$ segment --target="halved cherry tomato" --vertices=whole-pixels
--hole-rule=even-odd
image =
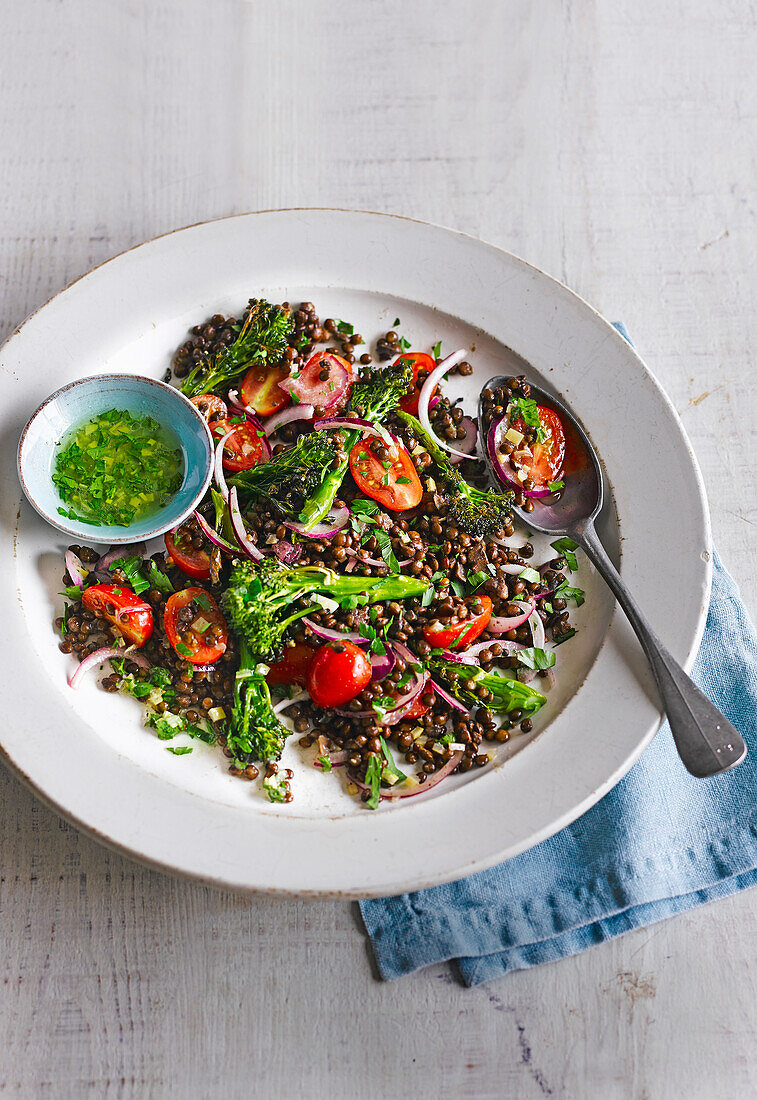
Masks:
[[[202,587],[190,587],[170,596],[166,602],[164,614],[164,626],[169,642],[180,657],[193,664],[211,664],[218,660],[226,650],[228,639],[228,628],[223,613],[213,597]],[[183,609],[189,607],[189,611],[182,614]]]
[[[196,406],[206,421],[218,419],[224,419],[227,415],[227,407],[225,402],[221,398],[216,395],[210,394],[201,394],[189,400]]]
[[[561,420],[557,413],[549,407],[537,406],[540,423],[546,434],[546,440],[532,444],[533,458],[527,459],[520,464],[534,483],[534,487],[538,488],[559,479],[563,466],[565,455],[565,434]],[[526,431],[526,426],[520,417],[511,425],[520,432]]]
[[[284,656],[281,660],[270,665],[266,678],[267,682],[271,685],[288,684],[305,684],[310,665],[317,651],[314,647],[303,643],[295,643],[295,645],[284,648]]]
[[[429,711],[430,707],[422,703],[422,694],[426,694],[424,692],[416,698],[407,711],[404,712],[402,720],[415,718],[423,716]]]
[[[408,413],[417,416],[418,412],[418,397],[422,382],[418,382],[418,372],[425,371],[427,376],[436,368],[436,363],[433,357],[426,353],[404,353],[400,359],[410,361],[413,369],[413,379],[409,393],[399,401],[399,406]],[[436,392],[437,387],[435,387],[430,397]]]
[[[380,503],[383,507],[393,511],[403,511],[417,506],[423,497],[423,490],[411,458],[403,447],[395,445],[389,453],[389,458],[382,460],[374,453],[373,446],[383,446],[381,440],[359,441],[350,452],[349,463],[353,478],[362,492]]]
[[[326,410],[329,415],[334,415],[346,402],[351,391],[353,376],[352,365],[341,356],[331,351],[324,350],[311,355],[299,375],[295,380],[295,393],[300,401]]]
[[[423,625],[423,634],[427,641],[434,647],[445,649],[453,649],[462,648],[469,645],[479,637],[488,624],[492,614],[492,601],[487,595],[469,597],[465,602],[466,606],[470,608],[483,605],[482,610],[473,614],[468,618],[454,625],[446,624],[440,624],[440,629],[433,629],[433,624]]]
[[[242,402],[261,416],[268,416],[285,407],[289,402],[289,397],[286,392],[279,387],[279,383],[285,380],[289,374],[288,369],[283,367],[259,365],[254,366],[248,371],[243,380],[241,390]]]
[[[176,566],[187,575],[197,579],[206,580],[210,578],[210,557],[207,550],[193,546],[193,532],[185,523],[175,531],[167,533],[164,537],[167,552]]]
[[[223,468],[231,471],[239,471],[249,469],[258,464],[263,452],[263,445],[257,430],[252,423],[246,422],[236,425],[226,420],[218,420],[209,425],[214,438],[218,441],[228,432],[233,430],[233,434],[226,440],[223,450]]]
[[[311,662],[307,675],[306,686],[313,702],[319,707],[337,707],[352,700],[367,686],[371,678],[371,662],[361,648],[350,641],[346,641],[328,643],[319,648]]]
[[[98,584],[85,589],[82,596],[83,605],[98,617],[103,618],[115,625],[129,642],[137,647],[143,646],[153,634],[154,624],[152,608],[130,589],[118,584]]]

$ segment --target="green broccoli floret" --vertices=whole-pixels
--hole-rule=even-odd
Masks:
[[[210,393],[222,385],[227,385],[254,364],[276,364],[281,358],[294,327],[291,315],[279,306],[272,305],[263,299],[251,299],[243,321],[236,337],[232,343],[222,348],[211,357],[204,356],[181,383],[180,388],[185,395],[192,397],[204,393]]]
[[[279,720],[273,710],[269,688],[265,678],[269,666],[255,662],[247,644],[242,640],[240,652],[240,667],[235,677],[234,696],[231,717],[226,731],[227,745],[239,766],[243,767],[255,761],[272,761],[280,758],[289,731]]]
[[[272,504],[285,516],[296,520],[309,495],[320,486],[333,468],[336,446],[331,432],[319,431],[305,436],[300,436],[295,444],[266,463],[255,466],[229,479],[229,483],[236,486],[243,496],[265,499]]]
[[[505,713],[517,709],[530,714],[538,711],[546,702],[545,696],[518,680],[508,678],[493,672],[488,673],[476,665],[450,661],[440,657],[432,657],[429,663],[431,672],[442,677],[453,695],[470,708],[485,706],[489,710],[495,713]]]
[[[443,485],[448,504],[450,518],[461,528],[475,537],[481,537],[498,532],[511,517],[513,493],[494,490],[480,490],[468,484],[443,450],[425,430],[417,418],[401,409],[397,409],[396,414],[409,428],[412,435],[421,442],[432,458],[437,470],[436,477]]]
[[[234,560],[227,588],[222,597],[223,606],[230,624],[238,636],[246,643],[251,657],[261,661],[275,660],[281,651],[285,634],[289,626],[298,619],[321,607],[317,604],[288,613],[292,604],[301,598],[316,594],[337,600],[352,599],[365,604],[423,596],[430,583],[423,578],[393,574],[383,578],[344,576],[324,566],[285,566],[272,557],[258,563]]]

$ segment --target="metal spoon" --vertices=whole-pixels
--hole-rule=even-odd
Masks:
[[[595,530],[594,521],[603,504],[603,476],[596,452],[582,427],[564,404],[531,383],[531,395],[538,404],[553,408],[574,430],[574,446],[584,445],[587,460],[565,478],[565,487],[560,493],[547,498],[534,500],[534,509],[531,513],[514,506],[515,511],[529,527],[546,534],[569,537],[583,550],[607,583],[625,613],[649,660],[681,760],[692,775],[702,778],[718,774],[737,766],[746,757],[747,747],[740,734],[693,682],[663,645],[649,625],[607,554]],[[489,380],[487,388],[507,387],[507,378],[499,376]],[[498,481],[485,445],[483,449],[492,476]],[[484,430],[483,401],[479,400],[479,422]]]

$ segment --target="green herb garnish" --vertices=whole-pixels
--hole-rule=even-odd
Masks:
[[[578,570],[578,565],[575,551],[578,547],[576,543],[569,537],[565,536],[551,543],[551,545],[557,552],[557,553],[565,558],[569,570],[574,571]]]

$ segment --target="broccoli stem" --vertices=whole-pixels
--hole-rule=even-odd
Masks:
[[[319,487],[307,501],[300,514],[299,518],[307,531],[326,517],[331,509],[349,466],[349,454],[352,448],[361,438],[361,432],[353,430],[346,433],[345,449],[347,456],[323,481]]]
[[[486,673],[479,666],[447,661],[442,658],[432,658],[430,665],[432,671],[443,677],[450,691],[462,702],[471,707],[483,706],[495,713],[505,713],[518,709],[532,714],[547,702],[545,696],[515,678],[511,679],[494,673]],[[484,702],[477,696],[477,689],[485,687],[492,697]]]

